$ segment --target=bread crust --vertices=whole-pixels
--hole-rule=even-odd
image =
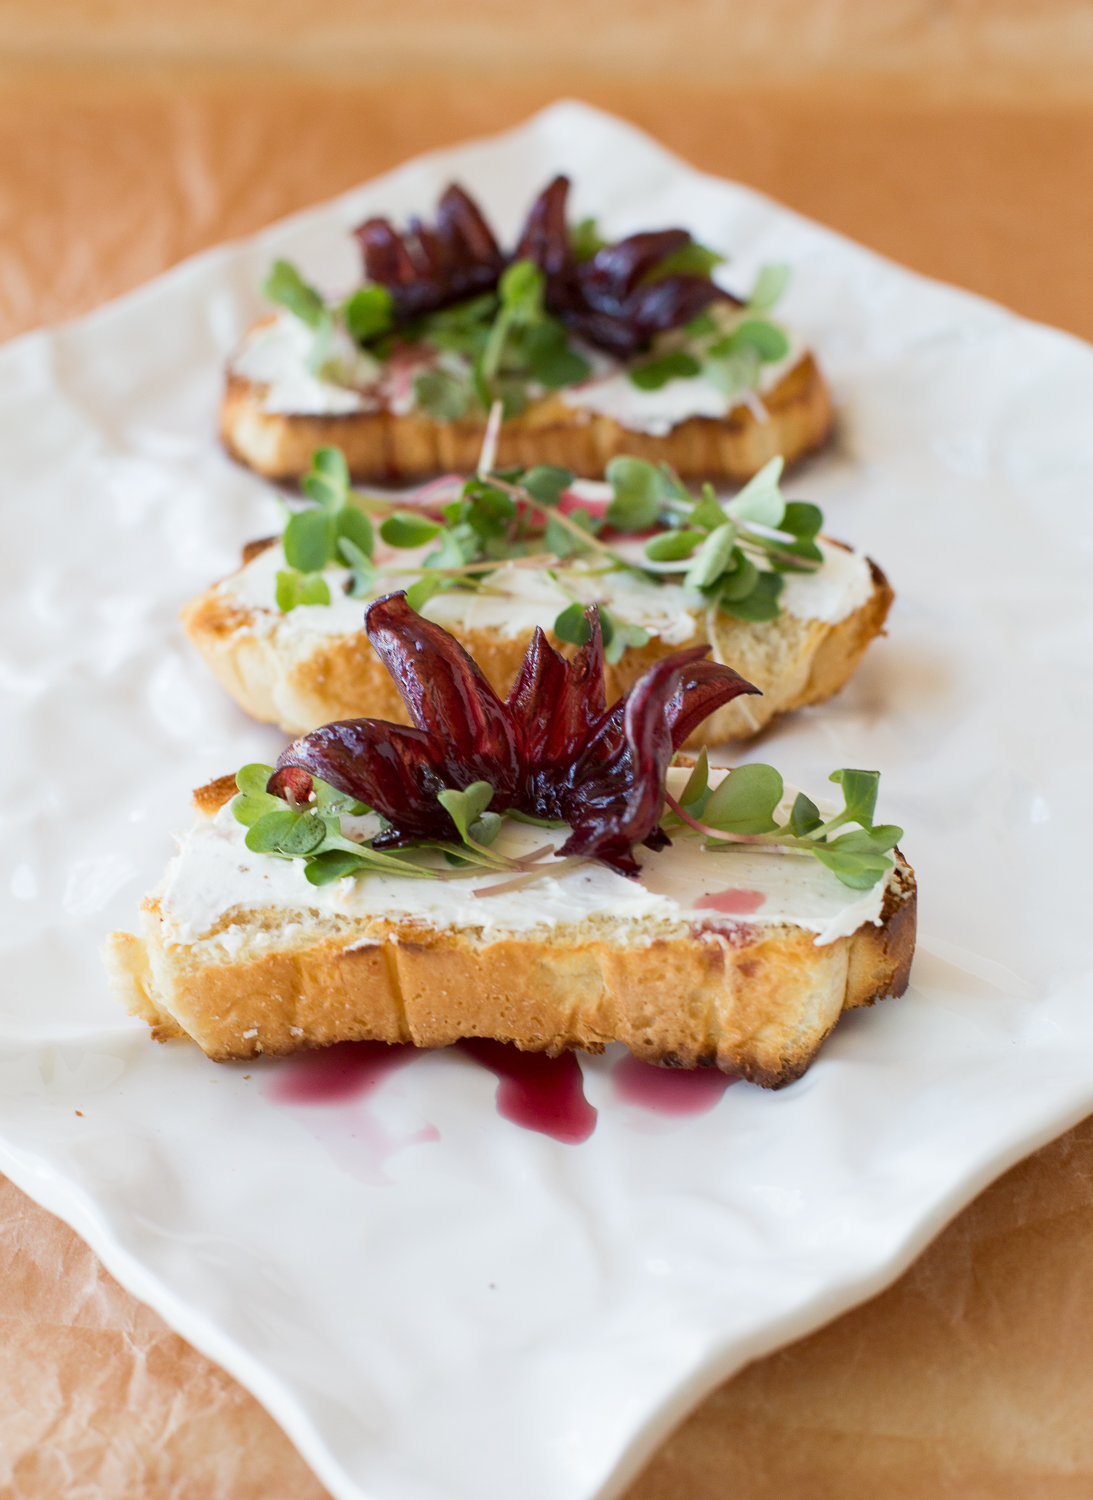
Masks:
[[[601,479],[609,460],[622,453],[669,464],[683,477],[743,483],[779,454],[789,465],[822,447],[830,435],[834,417],[830,393],[812,355],[807,352],[762,399],[769,420],[760,422],[746,404],[737,405],[725,419],[695,417],[677,424],[664,438],[631,431],[608,417],[570,407],[557,395],[544,398],[501,426],[496,459],[496,468],[552,464],[583,477]],[[354,480],[403,484],[445,473],[473,473],[477,466],[485,430],[485,420],[442,422],[415,415],[398,416],[386,411],[320,416],[264,412],[262,403],[266,387],[239,375],[229,374],[220,414],[221,439],[230,455],[270,480],[296,480],[308,471],[315,448],[334,444],[342,449]]]
[[[380,1040],[436,1049],[464,1037],[490,1037],[554,1056],[570,1047],[595,1052],[616,1041],[647,1062],[682,1068],[713,1065],[768,1088],[781,1088],[804,1073],[843,1011],[904,993],[915,941],[917,894],[913,872],[897,849],[879,926],[870,923],[820,948],[805,928],[727,920],[715,923],[589,920],[571,928],[485,937],[481,932],[434,928],[406,920],[323,918],[307,913],[233,913],[233,926],[245,919],[247,936],[232,954],[210,937],[195,944],[171,944],[157,898],[147,898],[141,909],[141,936],[114,932],[103,951],[112,988],[130,1012],[147,1019],[157,1040],[189,1035],[216,1061],[246,1060],[260,1054],[279,1056],[344,1040]],[[221,778],[194,795],[208,817],[235,791],[230,778]]]
[[[246,712],[295,736],[341,718],[370,717],[407,724],[406,709],[388,672],[373,651],[363,628],[352,635],[311,637],[306,644],[283,642],[276,629],[263,629],[258,612],[242,607],[215,586],[185,606],[181,613],[183,628],[224,687]],[[826,699],[841,689],[856,669],[870,641],[881,632],[894,595],[883,572],[870,561],[874,591],[862,606],[837,624],[800,620],[786,613],[773,622],[745,623],[720,613],[713,622],[713,641],[708,616],[696,615],[696,631],[686,645],[711,643],[716,658],[731,665],[764,694],[736,699],[709,717],[685,743],[692,747],[752,736],[781,714]],[[450,630],[469,652],[501,696],[508,694],[532,637],[531,630],[508,638],[494,630]],[[628,649],[617,664],[604,664],[608,703],[622,695],[658,659],[680,648],[654,638],[645,647]],[[551,644],[567,655],[574,649],[548,633]]]

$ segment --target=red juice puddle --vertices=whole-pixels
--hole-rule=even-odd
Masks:
[[[499,1081],[496,1097],[497,1112],[508,1121],[566,1144],[580,1144],[590,1137],[596,1127],[597,1111],[584,1097],[583,1078],[577,1058],[570,1051],[552,1059],[542,1053],[521,1051],[514,1046],[488,1039],[471,1038],[456,1042],[456,1047],[496,1075]]]
[[[389,1044],[378,1041],[348,1041],[300,1053],[280,1064],[276,1075],[264,1089],[266,1096],[276,1103],[297,1104],[332,1103],[366,1096],[374,1091],[389,1073],[412,1062],[419,1053],[419,1049],[409,1044]]]
[[[390,1128],[367,1107],[367,1101],[393,1072],[414,1061],[422,1052],[412,1045],[352,1040],[301,1053],[280,1063],[274,1076],[262,1085],[262,1094],[275,1104],[303,1109],[297,1117],[343,1170],[369,1186],[391,1185],[392,1181],[384,1169],[388,1160],[407,1146],[440,1140],[436,1127],[429,1123],[412,1130]]]
[[[617,1061],[612,1071],[612,1082],[617,1097],[625,1103],[639,1106],[660,1116],[683,1117],[706,1113],[714,1108],[729,1085],[740,1080],[715,1068],[700,1068],[689,1070],[658,1067],[628,1055]]]
[[[747,889],[730,888],[723,891],[709,894],[694,902],[694,909],[708,909],[731,915],[746,915],[754,913],[762,906],[766,898],[765,893]]]

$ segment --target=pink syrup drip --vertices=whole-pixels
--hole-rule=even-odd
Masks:
[[[428,1122],[413,1130],[390,1128],[367,1107],[367,1101],[392,1073],[412,1062],[421,1053],[413,1046],[363,1041],[340,1043],[298,1055],[280,1064],[275,1075],[263,1086],[263,1095],[273,1103],[294,1108],[304,1107],[299,1117],[310,1134],[324,1146],[337,1164],[360,1181],[373,1186],[390,1185],[392,1180],[384,1169],[389,1159],[410,1145],[439,1141],[438,1129]]]
[[[749,915],[758,910],[766,900],[766,894],[755,890],[730,888],[723,891],[709,894],[694,902],[694,909],[708,909],[731,915]]]
[[[523,1052],[511,1045],[487,1039],[473,1038],[456,1042],[456,1047],[495,1074],[499,1080],[496,1098],[497,1112],[508,1121],[566,1144],[580,1144],[590,1137],[596,1127],[597,1111],[585,1098],[580,1066],[574,1054],[569,1051],[552,1060],[542,1053]]]
[[[420,1050],[409,1044],[389,1044],[377,1041],[348,1041],[301,1053],[281,1064],[265,1092],[272,1102],[287,1104],[307,1104],[330,1103],[368,1097],[390,1073],[412,1062]]]
[[[716,1068],[700,1068],[692,1070],[661,1068],[628,1055],[617,1061],[612,1071],[612,1082],[616,1095],[622,1102],[638,1106],[659,1116],[684,1117],[707,1113],[715,1107],[728,1087],[739,1079]]]

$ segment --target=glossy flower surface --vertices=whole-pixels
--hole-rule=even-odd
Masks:
[[[461,187],[450,185],[439,202],[435,227],[415,218],[401,235],[386,218],[372,218],[354,232],[363,250],[365,276],[389,290],[400,324],[495,289],[504,267],[513,260],[531,259],[544,273],[546,309],[587,342],[624,359],[646,349],[656,334],[683,326],[713,302],[737,302],[706,275],[678,273],[654,276],[660,263],[693,243],[688,231],[677,228],[636,234],[601,248],[585,261],[576,258],[566,217],[569,179],[558,175],[533,204],[513,256],[504,255],[478,206]]]
[[[335,722],[299,738],[280,755],[268,791],[303,801],[311,789],[301,772],[317,777],[374,809],[391,825],[373,842],[378,850],[421,840],[452,841],[457,831],[437,794],[485,780],[495,789],[490,809],[569,823],[572,831],[559,853],[597,858],[628,876],[639,872],[632,846],[663,847],[668,840],[660,829],[665,773],[674,752],[707,716],[740,694],[759,691],[730,668],[705,659],[709,647],[696,647],[661,659],[609,710],[605,704],[602,640],[596,610],[587,611],[592,637],[570,663],[551,647],[543,631],[537,629],[507,701],[498,696],[476,663],[448,632],[419,616],[399,592],[377,600],[365,613],[369,641],[394,678],[412,720],[412,728],[368,718]]]

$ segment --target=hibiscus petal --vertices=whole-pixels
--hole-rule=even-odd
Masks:
[[[718,709],[742,694],[762,694],[760,690],[729,667],[706,659],[699,659],[682,668],[677,689],[667,706],[666,712],[675,751],[679,749],[698,725]]]
[[[625,745],[624,722],[627,702],[637,683],[590,727],[579,761],[575,764],[571,779],[574,784],[597,773],[598,769],[616,758]],[[709,646],[697,646],[661,659],[659,665],[669,661],[677,668],[691,670],[708,655]],[[720,669],[735,678],[730,668]]]
[[[656,333],[674,328],[688,322],[715,301],[736,301],[707,278],[690,275],[676,275],[638,287],[626,302],[623,315],[630,326],[636,329],[644,341]]]
[[[504,264],[503,255],[489,226],[474,200],[458,184],[451,184],[439,201],[437,213],[437,232],[448,248],[451,264],[462,267],[472,264],[494,265],[499,273]]]
[[[300,767],[345,793],[367,804],[396,826],[400,838],[454,838],[456,828],[436,797],[446,784],[443,763],[432,741],[423,731],[368,718],[331,723],[296,740],[278,758],[269,789],[276,791],[279,773],[290,767]]]
[[[637,874],[640,868],[632,853],[632,846],[647,839],[657,827],[662,813],[664,776],[674,751],[666,710],[677,690],[681,673],[693,664],[694,650],[661,659],[639,679],[623,701],[623,746],[587,783],[576,782],[567,801],[567,816],[574,830],[559,852],[566,855],[585,855],[600,859],[624,874]],[[606,797],[615,792],[611,805],[605,805]],[[621,782],[624,791],[621,798],[616,790]]]
[[[684,229],[668,229],[660,231],[639,233],[602,248],[580,269],[580,283],[591,307],[619,316],[622,310],[622,304],[644,275],[655,268],[665,257],[691,243],[691,235]]]
[[[661,659],[603,717],[595,727],[558,800],[574,830],[564,852],[598,857],[628,875],[639,869],[630,851],[634,843],[645,843],[652,848],[665,847],[658,835],[664,774],[673,753],[703,719],[741,693],[759,691],[729,667],[705,659],[709,647],[695,647]]]
[[[514,259],[532,259],[549,279],[559,277],[568,282],[575,264],[570,241],[566,213],[566,203],[570,183],[567,177],[559,174],[543,191],[532,205],[514,255]]]
[[[457,641],[440,626],[424,619],[406,603],[404,591],[383,597],[370,606],[365,615],[365,627],[374,650],[388,668],[416,726],[430,736],[445,769],[449,786],[461,789],[475,780],[488,780],[498,794],[495,810],[508,806],[520,783],[521,764],[516,735],[509,712],[475,662]]]

